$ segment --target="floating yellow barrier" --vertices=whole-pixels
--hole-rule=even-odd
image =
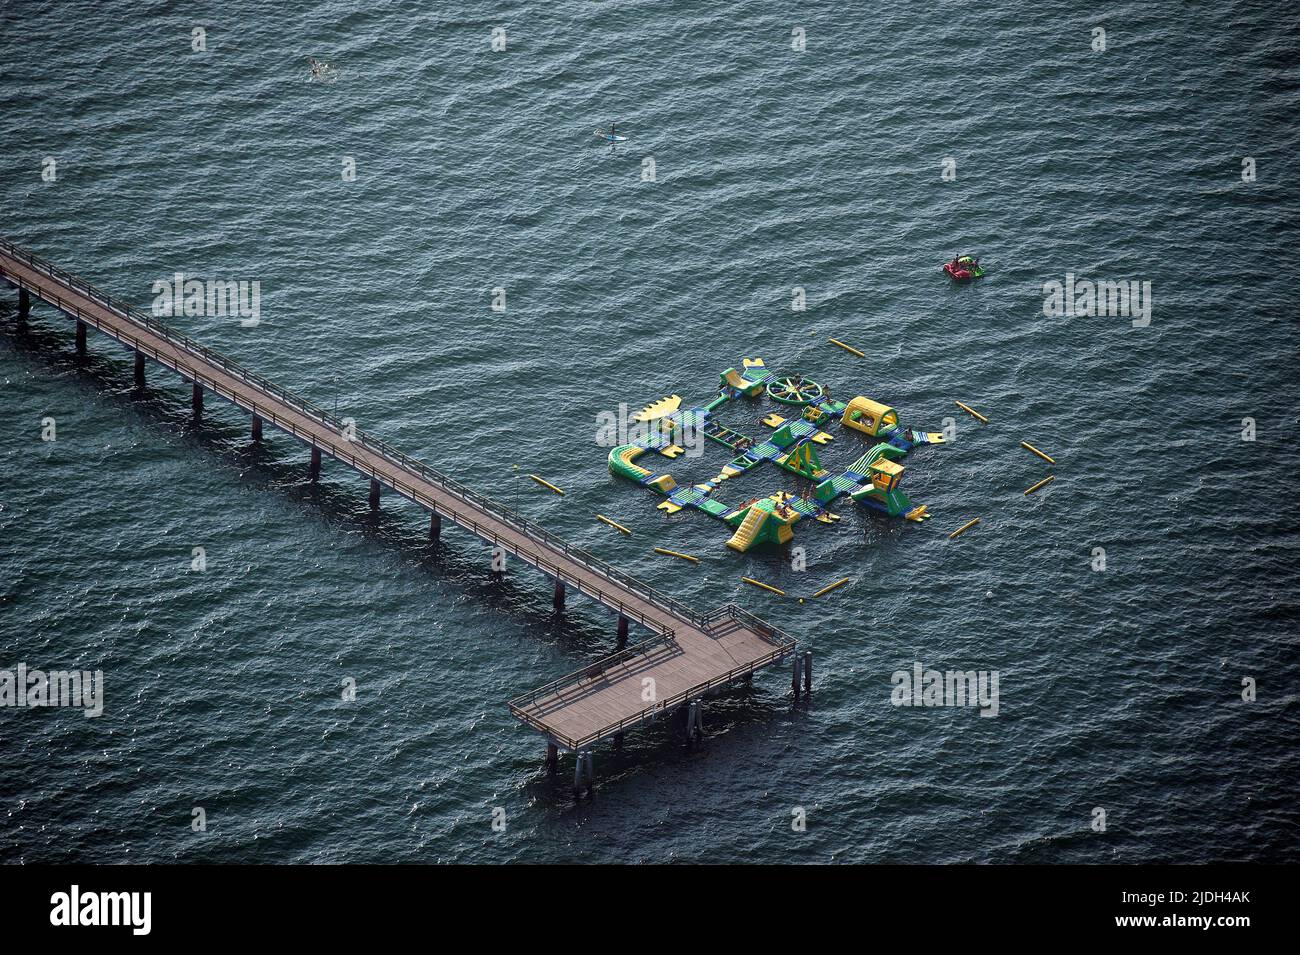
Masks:
[[[699,558],[697,557],[681,553],[663,548],[657,547],[653,549],[657,553],[675,557],[697,564],[699,563]]]
[[[623,525],[601,514],[597,514],[596,518],[607,525],[612,527],[626,535],[631,535],[632,531]]]
[[[1024,491],[1024,495],[1027,496],[1031,494],[1050,483],[1054,481],[1054,476],[1049,476],[1031,487]]]
[[[527,476],[539,484],[547,488],[561,496],[565,496],[565,491],[535,474],[529,474]]]
[[[980,523],[981,519],[977,517],[968,522],[953,532],[948,535],[948,539],[953,539],[960,535],[969,529]]]
[[[960,401],[954,401],[957,406],[982,422],[986,424],[989,423],[989,419],[969,406]]]
[[[741,577],[742,581],[780,596],[787,596],[785,591],[759,581],[748,577]]]
[[[1027,449],[1047,462],[1054,464],[1056,463],[1054,459],[1042,451],[1024,441],[1021,441],[1021,446]]]
[[[822,588],[813,594],[813,597],[820,597],[846,584],[850,581],[850,578],[844,578]]]
[[[860,357],[866,358],[865,353],[834,338],[828,338],[828,341],[833,344]]]

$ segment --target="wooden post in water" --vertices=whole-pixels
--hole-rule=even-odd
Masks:
[[[546,750],[545,764],[548,774],[554,774],[558,766],[558,748],[554,742],[548,740]]]
[[[797,652],[793,655],[792,678],[792,689],[795,702],[798,701],[800,693],[800,679],[802,658]]]
[[[251,430],[252,440],[257,443],[262,442],[263,432],[263,419],[255,413],[252,418],[252,428]]]
[[[627,617],[620,614],[618,621],[617,641],[616,650],[623,650],[626,646],[628,634],[629,622]]]
[[[196,418],[201,416],[203,409],[203,390],[201,385],[195,380],[192,389],[192,407],[193,413]]]
[[[803,673],[804,689],[805,695],[810,695],[812,686],[812,651],[805,651],[803,658]]]
[[[17,320],[19,325],[25,324],[30,311],[30,301],[29,292],[24,288],[19,288],[18,293],[18,307]]]
[[[380,493],[380,489],[381,485],[377,479],[372,478],[370,483],[369,504],[371,511],[378,511],[379,507]]]
[[[143,352],[136,351],[134,357],[134,380],[136,388],[141,388],[145,387],[145,358]]]
[[[555,610],[559,611],[563,611],[565,607],[566,588],[563,580],[557,579],[555,586],[553,602]]]
[[[594,779],[593,757],[589,751],[581,751],[576,754],[574,785],[575,796],[580,796],[584,788],[590,792]]]
[[[442,517],[436,511],[431,513],[430,521],[429,536],[430,541],[439,541],[442,525]]]
[[[313,445],[311,452],[311,456],[309,468],[309,479],[314,483],[319,479],[321,468],[321,452],[319,448]]]
[[[85,356],[87,348],[87,339],[86,322],[77,319],[76,326],[76,349],[78,356]]]

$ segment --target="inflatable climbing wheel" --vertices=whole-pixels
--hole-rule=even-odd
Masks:
[[[805,377],[794,375],[775,378],[768,382],[766,389],[769,396],[775,401],[792,405],[809,405],[827,396],[827,389],[823,385]]]

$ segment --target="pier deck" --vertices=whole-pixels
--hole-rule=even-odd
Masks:
[[[652,720],[688,702],[742,678],[760,668],[779,661],[796,648],[793,640],[736,606],[730,604],[711,613],[701,622],[674,621],[676,630],[636,645],[509,702],[514,715],[566,749],[579,751],[604,738]]]
[[[371,478],[371,506],[377,506],[379,485],[386,486],[435,515],[436,527],[443,517],[625,618],[651,630],[653,637],[510,702],[512,715],[545,735],[556,746],[577,751],[783,659],[796,648],[793,640],[733,604],[702,615],[558,537],[512,509],[476,492],[217,353],[144,312],[114,300],[95,287],[0,238],[0,276],[21,290],[20,319],[30,294],[77,320],[79,347],[87,326],[96,328],[124,346],[172,370],[194,384],[194,409],[201,410],[203,390],[212,392],[253,415],[255,436],[264,420],[313,448],[313,467],[323,453]],[[142,380],[144,366],[137,361],[137,378]]]

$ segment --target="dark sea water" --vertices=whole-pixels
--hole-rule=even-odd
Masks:
[[[504,701],[611,651],[614,620],[580,598],[555,616],[546,579],[519,565],[494,584],[482,543],[452,527],[430,548],[423,514],[392,496],[371,516],[364,481],[330,461],[313,488],[302,447],[276,431],[254,451],[244,415],[213,399],[195,428],[186,384],[153,365],[145,393],[133,389],[129,354],[91,333],[89,359],[75,360],[71,321],[39,304],[25,335],[15,328],[15,293],[0,294],[0,665],[104,670],[106,714],[0,709],[0,861],[199,862],[1178,862],[1300,859],[1297,452],[1297,5],[1228,1],[1203,18],[1164,4],[962,4],[580,3],[209,3],[8,3],[0,7],[0,234],[144,308],[154,281],[174,274],[261,282],[261,325],[192,316],[173,324],[703,611],[733,600],[782,627],[816,653],[812,704],[791,706],[788,670],[770,672],[706,705],[707,742],[688,751],[676,723],[630,733],[622,749],[596,748],[596,796],[574,802],[569,758],[548,778],[540,738],[511,719]],[[844,504],[838,526],[798,525],[809,566],[800,573],[780,551],[730,553],[725,526],[693,511],[665,518],[650,494],[608,474],[595,415],[675,392],[701,403],[714,395],[719,371],[752,357],[897,406],[905,422],[935,430],[953,416],[957,440],[910,454],[903,489],[938,516],[919,526]],[[891,706],[891,674],[913,666],[999,671],[1000,712]],[[1150,327],[1119,317],[1045,318],[1043,284],[1066,275],[1153,283]],[[966,250],[980,253],[990,274],[975,286],[950,285],[938,265]],[[846,575],[852,584],[805,605],[747,587],[744,574],[803,595]],[[729,501],[791,485],[769,469],[722,488]],[[668,469],[698,481],[727,460],[716,448]],[[591,134],[613,119],[631,139],[612,156]],[[307,82],[308,55],[334,64],[337,83]],[[862,448],[843,437],[825,455],[842,466]],[[734,425],[761,434],[753,405],[730,411]],[[652,554],[655,545],[701,555],[698,567]],[[561,499],[525,479],[532,471],[569,490]],[[628,539],[593,520],[597,511],[634,528]],[[1053,469],[1018,446],[1024,439],[1057,457]],[[190,52],[192,27],[207,28],[207,52]],[[953,542],[946,533],[977,515],[982,525]],[[987,428],[955,409],[957,399],[989,416]],[[826,343],[831,335],[865,350],[863,360]],[[191,548],[202,546],[209,569],[190,573]],[[1052,472],[1056,483],[1030,498],[1022,490]],[[57,419],[57,442],[39,440],[45,416]],[[507,51],[491,51],[494,26],[507,28]]]

